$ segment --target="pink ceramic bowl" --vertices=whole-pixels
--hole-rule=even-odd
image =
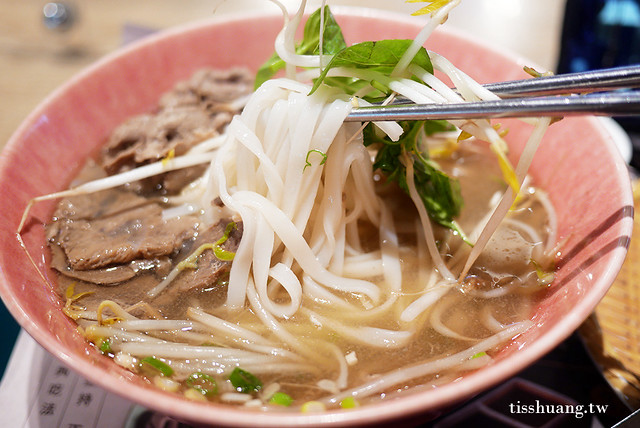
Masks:
[[[199,23],[163,33],[108,56],[57,90],[34,111],[11,138],[0,160],[0,198],[2,202],[0,264],[0,291],[5,304],[24,329],[47,350],[94,383],[138,403],[193,422],[235,426],[256,425],[256,413],[236,407],[195,403],[154,389],[97,352],[75,330],[75,324],[61,312],[62,303],[51,285],[38,274],[15,237],[23,211],[31,198],[64,189],[86,159],[99,146],[114,127],[128,117],[149,110],[164,91],[199,68],[209,66],[221,68],[244,65],[254,69],[273,52],[272,42],[283,21],[279,16],[251,16],[243,15]],[[607,132],[592,118],[571,118],[553,125],[535,159],[531,173],[541,186],[547,190],[558,212],[559,240],[566,241],[560,256],[556,281],[531,316],[536,325],[499,353],[494,363],[453,383],[395,400],[353,410],[311,414],[259,413],[260,426],[287,426],[303,424],[361,425],[403,418],[425,417],[510,377],[545,354],[574,331],[590,313],[612,283],[624,259],[632,227],[632,196],[626,167]],[[442,53],[482,83],[525,77],[520,60],[448,31],[439,31],[429,40],[427,48]],[[387,38],[413,38],[424,20],[378,11],[344,8],[335,10],[349,42]],[[23,239],[41,270],[48,275],[42,223],[50,219],[53,203],[40,203],[32,210]],[[514,160],[521,151],[525,126],[511,121],[509,139]]]

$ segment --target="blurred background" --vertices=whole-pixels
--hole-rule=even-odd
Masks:
[[[67,0],[57,4],[39,0],[0,0],[0,131],[0,145],[4,144],[26,115],[55,88],[83,68],[125,43],[139,31],[161,29],[222,14],[262,10],[279,10],[268,0],[120,0]],[[484,40],[528,58],[547,69],[554,69],[558,53],[564,0],[464,0],[451,16],[448,24],[473,34],[475,39]],[[409,14],[426,4],[420,3],[406,3],[402,0],[331,0],[330,5],[356,5],[387,9]],[[297,0],[282,0],[283,4],[293,8]],[[319,5],[321,1],[311,0],[310,5]]]
[[[279,10],[269,0],[68,0],[56,3],[39,0],[0,0],[0,149],[5,144],[24,118],[50,93],[69,78],[100,58],[133,40],[158,30],[222,14]],[[446,25],[470,34],[475,40],[488,43],[526,59],[528,64],[542,71],[548,70],[561,73],[621,65],[640,63],[640,0],[462,0],[462,4],[452,12]],[[557,368],[568,362],[571,368],[566,370],[576,394],[584,382],[597,383],[592,362],[584,353],[576,354],[575,349],[581,346],[574,337],[529,373],[532,378],[555,377]],[[330,0],[330,5],[365,6],[409,14],[421,8],[425,3],[407,3],[403,0]],[[0,377],[3,371],[19,329],[0,303]],[[634,139],[640,128],[636,121],[620,122]],[[609,422],[617,420],[632,409],[633,405],[611,413]],[[280,0],[292,11],[298,0]],[[321,4],[321,0],[309,0],[310,6],[314,8]],[[635,155],[630,162],[638,168],[638,159]]]

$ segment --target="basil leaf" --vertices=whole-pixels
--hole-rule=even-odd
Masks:
[[[256,77],[254,84],[254,90],[258,88],[265,82],[270,79],[279,71],[286,67],[285,61],[280,58],[277,53],[274,52],[270,58],[259,68],[257,72]]]
[[[349,95],[353,95],[359,92],[359,98],[362,98],[372,103],[381,103],[388,96],[389,92],[384,90],[384,92],[372,87],[370,81],[355,78],[335,76],[336,77],[327,77],[324,79],[324,83],[329,86],[339,89],[342,92]],[[361,91],[364,87],[368,88],[368,92],[363,95]]]
[[[380,145],[373,166],[385,174],[388,181],[395,181],[401,189],[408,194],[409,190],[406,178],[406,168],[400,160],[404,152],[409,154],[413,162],[414,172],[413,179],[418,193],[431,219],[443,226],[458,232],[464,240],[464,235],[453,219],[459,215],[463,204],[459,182],[445,174],[433,161],[429,160],[428,153],[420,150],[420,140],[424,134],[428,135],[438,132],[449,130],[452,126],[445,121],[408,121],[399,123],[405,131],[399,140],[394,142],[387,137],[380,137],[371,123],[363,131],[364,145],[369,146],[376,143]]]
[[[296,47],[296,53],[300,55],[315,55],[319,54],[320,38],[321,8],[320,8],[310,15],[305,25],[302,42]],[[328,6],[325,6],[324,13],[323,48],[323,54],[335,54],[347,47],[340,27],[336,21]],[[286,67],[286,63],[275,52],[259,69],[257,73],[254,88],[256,89],[266,81],[273,77],[276,73]]]
[[[325,6],[324,11],[323,49],[323,54],[335,54],[347,47],[340,27],[336,21],[328,6]],[[296,52],[300,54],[319,54],[321,25],[321,9],[319,8],[314,13],[309,16],[304,29],[303,40]]]
[[[412,45],[412,40],[401,39],[397,40],[368,41],[356,44],[346,48],[337,53],[322,71],[319,77],[314,83],[311,93],[315,91],[325,79],[330,69],[337,67],[349,67],[374,70],[386,74],[391,73],[398,62],[405,52]],[[430,73],[433,73],[433,67],[426,49],[421,48],[411,62],[421,67]]]

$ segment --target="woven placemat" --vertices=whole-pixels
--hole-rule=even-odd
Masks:
[[[634,409],[640,408],[640,215],[636,215],[634,219],[633,234],[625,261],[620,272],[612,286],[594,312],[580,328],[579,332],[593,358],[608,382],[628,406]],[[636,213],[640,212],[640,180],[635,180],[634,185],[634,205]]]

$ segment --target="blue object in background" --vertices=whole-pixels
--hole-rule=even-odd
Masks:
[[[0,299],[0,379],[4,373],[6,366],[18,334],[20,330],[19,326],[5,307]]]
[[[567,0],[564,19],[559,62],[557,69],[557,73],[577,72],[594,69],[613,67],[640,63],[640,0]]]
[[[640,0],[567,0],[565,10],[557,73],[579,72],[588,70],[640,64]],[[640,119],[636,117],[613,118],[630,134],[633,148],[630,164],[640,170]]]

